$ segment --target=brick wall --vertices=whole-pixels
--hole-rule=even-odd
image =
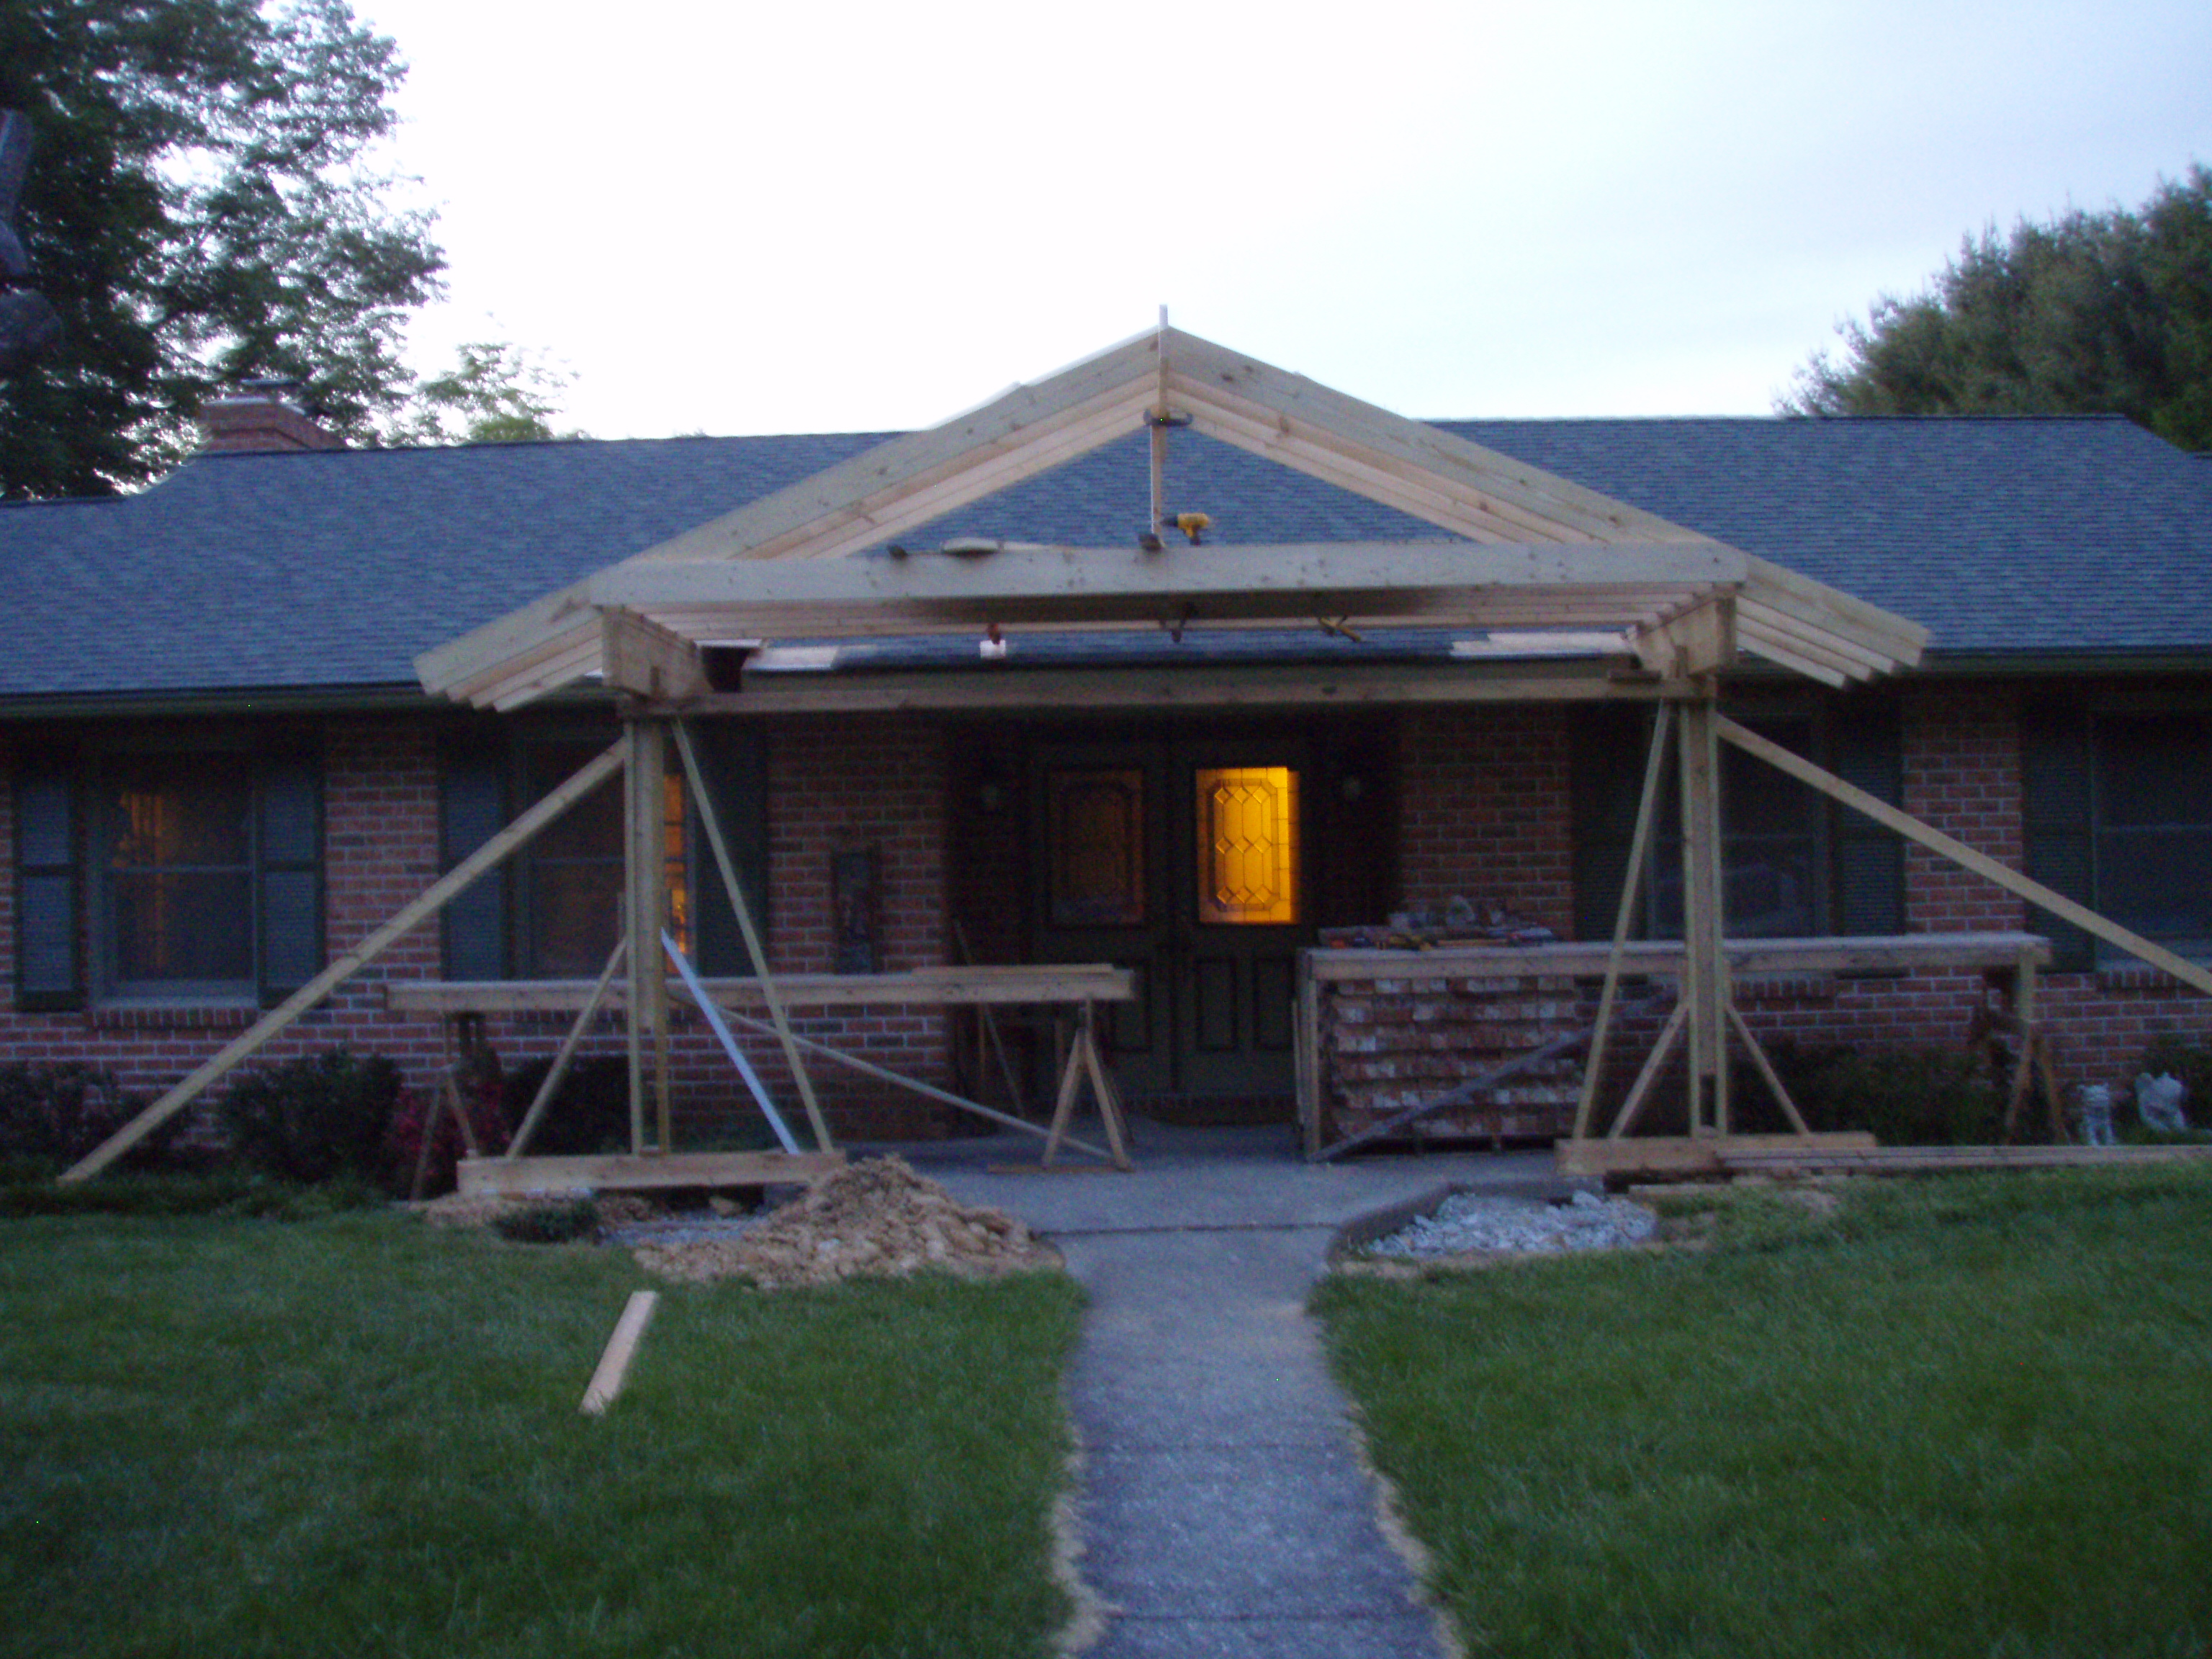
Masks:
[[[785,972],[828,971],[836,927],[830,911],[830,858],[835,851],[876,850],[884,968],[894,970],[940,961],[943,876],[942,743],[932,725],[885,719],[794,722],[775,732],[770,759],[771,961]],[[333,955],[352,947],[416,896],[438,875],[437,777],[431,727],[420,719],[337,717],[324,725],[326,948]],[[15,1012],[0,1014],[0,1060],[92,1061],[113,1069],[125,1089],[149,1097],[165,1089],[252,1024],[258,1011],[238,1006],[107,1007],[53,1014]],[[439,1020],[397,1017],[386,1007],[387,982],[441,976],[441,933],[434,917],[267,1046],[256,1063],[274,1062],[340,1045],[391,1056],[415,1085],[429,1085],[447,1058],[447,1033]],[[798,1009],[798,1030],[891,1069],[942,1085],[945,1067],[945,1013],[931,1008]],[[678,1010],[672,1069],[684,1137],[727,1133],[738,1120],[758,1122],[749,1097],[704,1022]],[[945,1126],[945,1109],[820,1060],[811,1068],[835,1131],[855,1135],[927,1135]],[[509,1016],[486,1020],[483,1034],[508,1068],[553,1053],[569,1028],[568,1016]],[[787,1115],[795,1117],[796,1093],[777,1060],[773,1038],[740,1037]],[[13,881],[0,884],[0,969],[13,984]],[[621,1019],[603,1015],[581,1051],[587,1055],[626,1053]],[[0,792],[0,854],[13,860],[12,792]],[[18,731],[15,744],[40,737]]]
[[[1472,705],[1409,710],[1401,726],[1399,755],[1402,903],[1439,909],[1454,896],[1503,904],[1528,922],[1547,926],[1565,938],[1572,928],[1571,831],[1565,710],[1559,706]]]

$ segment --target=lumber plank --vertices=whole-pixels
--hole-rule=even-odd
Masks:
[[[1648,512],[1455,436],[1186,333],[1169,331],[1171,390],[1189,400],[1234,401],[1244,408],[1305,423],[1310,432],[1354,448],[1383,454],[1522,512],[1595,538],[1655,536],[1672,539],[1704,539]]]
[[[834,1151],[799,1153],[708,1152],[643,1156],[617,1154],[460,1160],[458,1168],[459,1189],[464,1195],[520,1197],[532,1194],[607,1191],[647,1191],[684,1188],[720,1188],[811,1183],[845,1166],[844,1152]]]
[[[618,742],[596,757],[370,934],[204,1062],[59,1177],[63,1185],[81,1182],[98,1172],[189,1103],[210,1084],[256,1052],[354,975],[624,766],[623,745]]]
[[[1574,1138],[1585,1137],[1594,1109],[1622,970],[1626,954],[1662,781],[1673,715],[1672,705],[1661,703],[1655,718],[1622,894],[1617,908],[1615,927],[1606,958],[1604,977],[1575,1119]]]
[[[1108,964],[1051,964],[951,967],[868,975],[779,975],[775,983],[787,1007],[882,1006],[933,1006],[1130,1001],[1135,996],[1133,971]],[[398,1012],[446,1016],[461,1013],[572,1012],[584,1006],[592,988],[590,981],[562,980],[516,981],[393,981],[385,986],[386,1006]],[[708,994],[724,1007],[766,1006],[767,993],[757,979],[719,978],[703,981]],[[617,1006],[624,1000],[619,982],[608,998]]]
[[[632,1291],[583,1396],[580,1409],[586,1415],[602,1416],[623,1389],[642,1335],[658,1304],[658,1291],[642,1290]]]
[[[1554,1147],[1555,1166],[1563,1176],[1594,1178],[1640,1175],[1722,1174],[1724,1159],[1771,1148],[1778,1157],[1802,1157],[1823,1152],[1850,1153],[1873,1150],[1875,1138],[1864,1131],[1818,1132],[1811,1135],[1661,1137],[1595,1140],[1561,1140]]]
[[[918,433],[897,438],[641,553],[640,559],[729,558],[798,532],[865,501],[887,504],[900,489],[927,477],[949,462],[1024,434],[1049,433],[1054,422],[1102,401],[1114,401],[1133,386],[1139,394],[1139,404],[1150,396],[1159,337],[1150,331],[1030,385],[1015,386],[981,407]]]
[[[608,685],[657,702],[682,703],[707,691],[708,681],[696,643],[649,619],[617,606],[601,609],[603,675]]]

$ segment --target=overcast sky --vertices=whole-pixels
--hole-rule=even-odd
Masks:
[[[1967,233],[2079,207],[2130,206],[2212,151],[2212,6],[2204,0],[1763,0],[1763,3],[1241,3],[1117,5],[1027,0],[828,4],[355,0],[410,63],[398,159],[439,212],[451,298],[416,328],[418,362],[442,367],[459,340],[493,337],[540,349],[574,376],[568,416],[596,437],[893,428],[926,425],[1151,326],[1164,302],[1177,326],[1420,417],[1766,412],[1798,365],[1879,293],[1920,289]]]

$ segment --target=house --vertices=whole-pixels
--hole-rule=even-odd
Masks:
[[[902,974],[945,964],[1114,962],[1136,973],[1106,1032],[1123,1090],[1164,1109],[1286,1101],[1296,1080],[1297,956],[1324,932],[1411,913],[1502,915],[1565,939],[1610,939],[1629,869],[1653,710],[1694,684],[1722,714],[2187,959],[2212,943],[2212,469],[2117,418],[1409,422],[1165,328],[927,432],[345,451],[266,397],[221,404],[210,449],[137,497],[0,507],[0,549],[19,644],[0,665],[9,889],[0,940],[13,998],[0,1018],[0,1057],[100,1061],[143,1091],[167,1087],[359,942],[647,713],[682,713],[775,977]],[[2043,933],[2054,942],[2037,1010],[2069,1078],[2118,1079],[2151,1034],[2207,1029],[2199,991],[1729,748],[1714,854],[1731,939]],[[610,785],[259,1049],[271,1057],[348,1043],[428,1075],[451,1057],[447,1000],[411,988],[587,981],[611,963],[630,840],[659,868],[673,932],[705,975],[742,975],[750,962],[682,769],[664,756],[643,806]],[[1752,974],[1733,993],[1750,1027],[1855,1043],[1958,1041],[1981,980],[1964,962],[1888,974]],[[973,1093],[1006,1091],[964,1012],[851,995],[793,1007],[801,1033],[884,1068]],[[682,1111],[725,1114],[735,1091],[714,1036],[680,1006],[668,1017],[668,1084]],[[510,1062],[560,1044],[578,1002],[479,994],[471,1027]],[[818,1079],[840,1133],[926,1133],[940,1109],[842,1070]],[[1697,884],[1645,843],[1633,928],[1656,936],[1698,924]],[[992,1034],[1043,1068],[1049,1024],[1006,1018]]]

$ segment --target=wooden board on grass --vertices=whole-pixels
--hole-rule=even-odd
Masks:
[[[777,1152],[701,1152],[648,1156],[611,1155],[503,1158],[463,1158],[458,1167],[459,1189],[463,1195],[521,1196],[532,1194],[739,1188],[810,1183],[834,1173],[846,1164],[842,1152],[791,1154]]]

